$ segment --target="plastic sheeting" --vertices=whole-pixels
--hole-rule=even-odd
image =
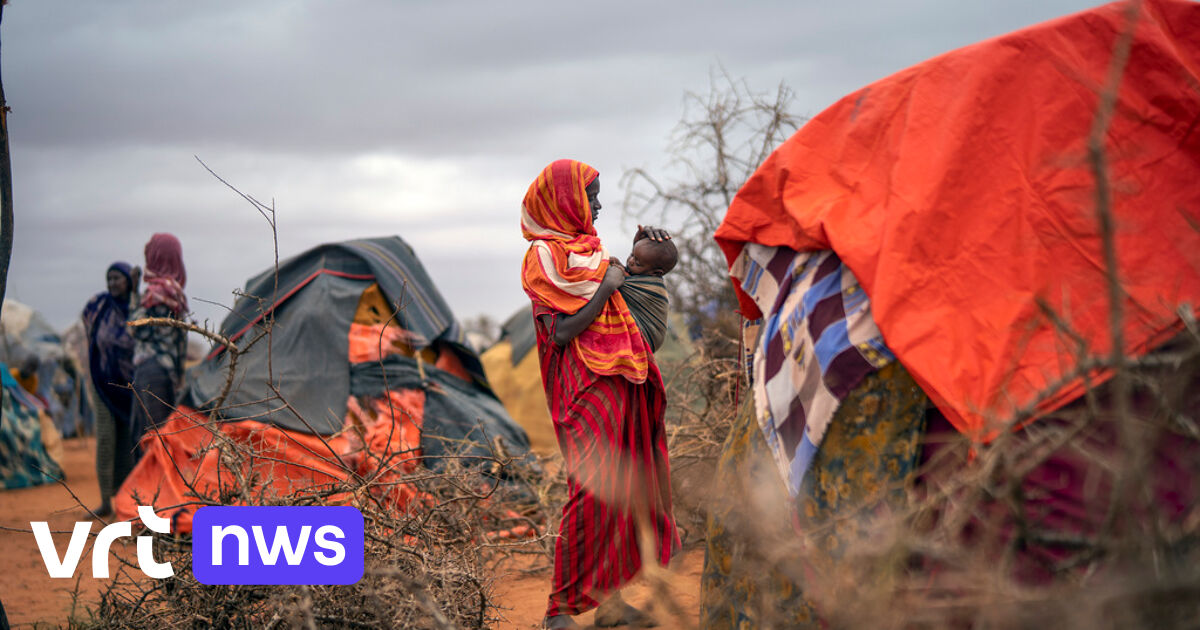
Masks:
[[[731,263],[746,241],[805,250],[832,249],[849,265],[867,292],[886,342],[954,425],[976,439],[986,439],[1023,409],[1052,410],[1081,394],[1080,367],[1087,360],[1108,355],[1112,344],[1107,282],[1097,210],[1097,182],[1089,162],[1088,142],[1120,36],[1132,32],[1132,44],[1116,95],[1115,113],[1102,139],[1112,197],[1126,352],[1139,356],[1181,329],[1180,309],[1193,315],[1200,300],[1200,20],[1200,4],[1183,0],[1147,0],[1133,21],[1125,3],[1110,4],[950,52],[903,71],[849,95],[813,119],[772,154],[740,191],[715,236]],[[739,291],[743,313],[756,317],[756,307]]]

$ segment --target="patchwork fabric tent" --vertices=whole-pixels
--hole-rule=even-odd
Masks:
[[[206,424],[208,413],[215,413],[221,433],[240,443],[251,444],[260,456],[246,473],[259,480],[265,498],[368,473],[390,454],[403,461],[382,477],[400,475],[424,464],[438,469],[449,455],[491,455],[497,446],[512,456],[529,452],[529,440],[490,390],[477,354],[468,346],[460,326],[410,247],[398,237],[360,239],[317,247],[249,280],[238,302],[222,324],[219,334],[240,349],[232,381],[227,370],[233,353],[223,346],[215,346],[203,362],[189,371],[179,410],[156,432],[148,433],[142,440],[143,457],[114,499],[119,518],[135,517],[137,504],[149,500],[175,520],[175,531],[190,531],[189,492],[218,493],[232,480],[215,451],[204,449],[214,438]],[[415,490],[400,484],[383,484],[398,509],[415,496]]]
[[[62,456],[62,446],[57,432],[36,400],[20,386],[10,374],[6,364],[0,362],[0,385],[3,409],[0,419],[0,489],[15,489],[55,482],[63,477],[60,461]]]
[[[28,357],[36,357],[39,363],[37,371],[38,390],[33,398],[52,420],[57,431],[68,437],[90,431],[93,420],[90,402],[88,397],[84,370],[87,363],[80,365],[68,351],[62,337],[39,312],[29,306],[11,299],[5,299],[0,314],[0,329],[4,336],[0,348],[0,360],[12,368],[19,367]]]
[[[1138,506],[1120,517],[1124,532],[1181,531],[1195,498],[1196,458],[1186,437],[1156,446],[1164,418],[1148,418],[1156,402],[1122,417],[1110,411],[1117,399],[1098,387],[1110,373],[1093,369],[1116,349],[1133,358],[1159,347],[1200,314],[1200,3],[1189,0],[1149,0],[1105,5],[942,54],[851,93],[815,117],[771,154],[739,191],[715,236],[731,265],[749,248],[836,253],[870,298],[870,314],[892,353],[941,411],[914,427],[897,418],[913,391],[892,375],[852,394],[853,407],[832,426],[801,497],[793,502],[773,461],[781,450],[794,462],[800,435],[771,443],[760,428],[775,421],[760,408],[740,415],[721,453],[713,493],[733,498],[709,511],[707,556],[702,583],[701,627],[805,626],[836,625],[858,603],[853,588],[870,583],[881,605],[909,610],[916,625],[972,626],[1018,611],[975,599],[979,580],[1083,604],[1077,592],[1095,589],[1097,576],[1123,577],[1126,555],[1088,554],[1108,544],[1113,506]],[[742,313],[779,330],[798,324],[825,344],[796,335],[824,373],[850,337],[845,317],[859,297],[840,298],[841,273],[826,274],[827,300],[810,283],[818,270],[785,253],[735,281]],[[967,468],[939,423],[941,414],[970,440],[988,440],[1029,414],[1043,417]],[[759,381],[801,418],[819,379]],[[921,539],[901,563],[879,553],[893,537]],[[1074,424],[1052,413],[1073,401],[1090,408],[1087,423]],[[772,283],[783,288],[775,304],[761,310],[751,295]],[[1136,582],[1138,592],[1150,592],[1175,578],[1155,570]],[[938,512],[959,518],[895,527],[916,511]],[[1025,618],[1087,619],[1068,605],[1052,614],[1045,607]],[[1147,380],[1157,397],[1185,386],[1186,370],[1177,381]],[[777,553],[796,528],[807,536],[804,552]],[[1154,555],[1184,566],[1183,547],[1160,546]],[[1117,488],[1135,470],[1138,500],[1128,502]],[[916,479],[921,499],[879,500],[896,489],[902,497]],[[1137,426],[1137,450],[1112,426]],[[1106,264],[1105,237],[1115,242],[1115,264]],[[926,617],[930,601],[948,612]],[[924,437],[908,456],[903,442]],[[1085,385],[1098,395],[1079,402]],[[761,348],[758,357],[785,355]]]

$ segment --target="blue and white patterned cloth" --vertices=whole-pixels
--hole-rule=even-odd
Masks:
[[[749,355],[747,363],[759,426],[791,496],[795,497],[836,411],[849,392],[865,378],[894,360],[871,316],[870,301],[853,274],[832,251],[798,252],[782,247],[769,247],[752,243],[746,245],[731,268],[731,275],[757,304],[764,318],[747,323],[743,333]]]

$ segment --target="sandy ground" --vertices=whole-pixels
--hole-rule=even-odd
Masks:
[[[660,628],[672,630],[697,627],[699,606],[699,588],[703,557],[703,549],[691,549],[670,566],[667,576],[668,596],[659,598],[648,584],[636,582],[624,591],[624,596],[627,601],[643,610],[652,611],[660,622]],[[526,630],[539,627],[547,604],[546,600],[550,586],[550,572],[545,572],[538,576],[514,577],[498,590],[499,604],[506,621],[496,626],[501,629]],[[593,616],[590,612],[575,619],[587,628]]]
[[[67,485],[51,484],[28,489],[0,491],[0,577],[0,598],[14,628],[53,628],[65,626],[72,611],[82,617],[89,606],[94,606],[105,581],[91,578],[91,548],[90,543],[73,579],[54,579],[49,577],[30,528],[30,521],[47,520],[54,536],[59,552],[65,550],[75,521],[90,520],[81,504],[94,507],[99,502],[94,465],[94,441],[90,438],[66,440],[64,466]],[[658,602],[657,615],[666,629],[695,627],[698,616],[699,579],[703,555],[702,550],[692,549],[671,568],[670,597],[657,596],[647,584],[636,584],[626,590],[626,600],[654,611],[653,602]],[[525,629],[537,627],[544,612],[549,586],[549,572],[527,576],[510,567],[502,568],[497,595],[506,620],[497,627],[504,629]],[[683,616],[673,616],[661,602],[671,600]],[[133,558],[133,544],[126,549],[113,549]],[[591,624],[591,613],[577,619],[583,624]],[[92,523],[93,534],[101,528],[100,523]]]
[[[91,437],[64,441],[65,459],[63,466],[68,488],[56,483],[32,488],[0,491],[0,558],[6,559],[0,574],[0,594],[10,622],[15,627],[57,627],[65,624],[75,601],[74,593],[78,584],[80,614],[86,602],[95,602],[102,584],[91,577],[91,548],[89,544],[76,572],[78,579],[55,579],[49,577],[30,528],[30,521],[47,521],[54,536],[59,552],[65,551],[75,522],[91,520],[79,502],[94,507],[100,501],[94,466],[94,441]],[[101,524],[93,522],[92,533],[99,531]]]

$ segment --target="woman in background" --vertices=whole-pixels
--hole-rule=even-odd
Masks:
[[[135,342],[133,361],[133,376],[134,392],[131,411],[134,444],[138,443],[145,432],[165,421],[174,408],[177,390],[182,380],[187,344],[186,330],[168,325],[146,325],[132,329]],[[155,233],[145,247],[145,291],[131,319],[162,318],[182,320],[188,311],[187,299],[183,290],[186,285],[186,272],[182,257],[181,244],[175,236],[165,233]]]
[[[140,270],[120,261],[112,263],[106,272],[107,290],[91,298],[82,313],[88,344],[88,363],[94,394],[96,418],[96,465],[101,498],[101,505],[93,511],[97,517],[111,515],[111,497],[132,468],[134,445],[130,431],[131,391],[128,386],[132,379],[134,340],[126,326],[131,307],[131,298],[136,295]]]

